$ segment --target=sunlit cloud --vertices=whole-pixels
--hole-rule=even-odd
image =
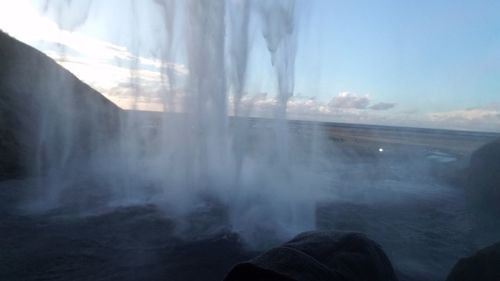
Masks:
[[[172,87],[164,75],[167,71],[178,79],[187,75],[188,71],[184,65],[172,62],[165,62],[159,59],[137,56],[132,53],[125,47],[92,37],[78,32],[74,32],[62,29],[52,20],[39,13],[32,4],[26,1],[12,1],[8,3],[0,2],[0,28],[12,36],[37,48],[74,74],[83,81],[102,93],[122,108],[137,108],[128,101],[136,101],[142,104],[139,108],[156,109],[162,107],[158,100],[163,91]]]
[[[35,9],[30,1],[2,1],[0,5],[0,28],[14,37],[39,49],[88,84],[103,94],[122,108],[160,111],[164,110],[175,111],[184,110],[186,96],[182,89],[183,78],[189,74],[186,65],[173,62],[165,62],[160,59],[135,55],[127,47],[86,35],[77,31],[73,32],[63,29],[46,15]],[[495,131],[500,131],[500,104],[492,104],[482,107],[427,113],[400,107],[400,102],[377,100],[375,96],[344,91],[332,96],[330,100],[321,100],[314,97],[294,96],[287,102],[287,111],[290,118],[328,121],[430,127]],[[275,96],[265,93],[248,93],[242,97],[239,104],[242,115],[270,117],[276,112],[278,102]],[[177,85],[171,85],[165,76],[166,70],[176,76]],[[228,112],[234,112],[233,96],[228,96]]]
[[[47,50],[47,54],[64,67],[73,73],[83,81],[102,93],[119,106],[125,109],[162,110],[163,106],[160,97],[165,94],[165,91],[170,90],[169,80],[165,78],[162,71],[158,70],[152,70],[141,68],[135,68],[127,66],[120,66],[116,64],[108,63],[96,58],[86,58],[66,55],[62,56],[57,52]],[[175,68],[173,73],[179,78],[186,75],[182,65],[175,65],[170,65]],[[142,106],[135,106],[134,101],[141,102]]]

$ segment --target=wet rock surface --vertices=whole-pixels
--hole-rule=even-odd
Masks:
[[[471,205],[480,216],[489,220],[493,220],[498,223],[498,218],[500,218],[500,139],[483,146],[473,153],[471,157],[467,185],[467,197]]]
[[[71,209],[56,209],[43,212],[35,212],[26,208],[25,195],[34,184],[28,180],[0,182],[0,280],[164,280],[222,280],[233,265],[253,257],[255,253],[244,250],[238,236],[227,232],[201,237],[185,239],[184,235],[178,231],[178,226],[162,211],[151,205],[116,207],[101,212],[80,214]]]
[[[460,259],[455,266],[454,266],[446,280],[449,281],[468,281],[473,280],[494,281],[500,280],[500,242],[480,250],[480,251],[469,257]]]
[[[221,280],[229,269],[236,263],[248,259],[251,255],[243,250],[237,236],[229,234],[216,236],[197,241],[186,242],[180,237],[173,235],[174,224],[156,213],[152,207],[121,208],[111,213],[83,218],[56,219],[46,216],[35,217],[9,214],[2,216],[0,223],[0,246],[2,250],[0,254],[0,280],[179,280]]]
[[[37,186],[37,179],[0,181],[0,280],[221,280],[235,264],[251,259],[262,252],[246,250],[239,237],[223,227],[226,215],[224,209],[215,202],[211,205],[203,205],[200,211],[184,218],[181,222],[161,205],[124,205],[99,202],[99,198],[108,196],[95,181],[81,181],[68,190],[75,191],[74,196],[63,196],[68,201],[45,210],[38,210],[46,200],[34,200],[38,203],[33,205],[33,195],[44,188]],[[339,176],[333,177],[339,182],[331,182],[338,199],[317,204],[316,228],[323,231],[337,230],[362,232],[379,244],[392,262],[399,280],[444,280],[459,258],[470,255],[484,246],[492,243],[492,237],[483,237],[485,233],[493,235],[500,233],[476,224],[474,217],[467,212],[462,189],[437,184],[435,179],[424,177],[428,170],[417,165],[412,169],[402,168],[396,158],[382,157],[375,165],[370,162],[371,177],[351,183],[341,180],[353,177],[356,170],[349,166],[337,169]]]
[[[300,234],[291,240],[278,247],[272,249],[246,263],[240,264],[233,269],[224,280],[228,281],[259,280],[289,280],[304,281],[313,280],[320,281],[341,280],[358,281],[365,280],[396,281],[397,279],[391,263],[379,245],[360,233],[346,233],[335,231],[313,231]]]

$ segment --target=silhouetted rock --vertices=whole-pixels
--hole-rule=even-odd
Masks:
[[[486,281],[496,281],[500,280],[500,243],[490,246],[479,251],[475,254],[473,256],[461,259],[455,265],[448,276],[447,281],[473,281],[477,280]]]
[[[67,165],[72,159],[85,157],[92,153],[91,149],[104,142],[119,130],[120,109],[99,93],[84,83],[44,54],[29,46],[14,39],[0,31],[0,179],[12,178],[33,173],[43,172],[44,164],[49,163],[57,168]]]
[[[500,140],[498,140],[483,146],[473,153],[471,157],[467,186],[467,196],[472,206],[480,215],[499,218],[500,216]]]
[[[380,246],[362,234],[356,233],[328,232],[308,232],[299,235],[290,241],[259,256],[248,262],[237,265],[224,280],[229,281],[261,280],[288,281],[330,281],[334,280],[355,281],[360,280],[386,281],[397,280],[392,265]]]

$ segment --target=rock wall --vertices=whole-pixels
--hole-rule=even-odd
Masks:
[[[480,250],[480,251],[469,257],[460,259],[452,269],[446,280],[449,281],[470,281],[474,280],[489,281],[496,281],[500,280],[500,242]]]
[[[42,173],[51,168],[57,169],[65,166],[73,160],[87,157],[118,135],[120,124],[121,109],[44,54],[0,31],[0,180]]]
[[[467,198],[476,212],[477,211],[480,216],[500,219],[500,139],[483,146],[472,154],[469,169],[467,185]]]

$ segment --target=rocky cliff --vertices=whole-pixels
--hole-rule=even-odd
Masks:
[[[81,81],[46,55],[0,31],[0,180],[41,173],[51,168],[61,168],[76,159],[87,157],[115,136],[119,132],[121,110],[115,105],[99,93]]]
[[[489,218],[488,222],[494,221],[498,221],[500,217],[500,140],[496,140],[481,147],[472,154],[470,164],[467,185],[467,198],[473,207],[481,217]]]
[[[470,281],[474,280],[489,281],[496,281],[500,280],[500,243],[498,243],[482,249],[470,257],[460,259],[455,265],[446,279],[448,281]]]

